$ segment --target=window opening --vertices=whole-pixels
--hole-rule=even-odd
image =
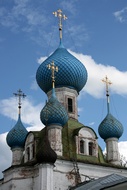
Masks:
[[[82,139],[80,142],[80,153],[84,153],[84,141]]]
[[[32,148],[32,158],[34,158],[35,152],[35,147],[33,143]]]
[[[27,151],[27,158],[29,162],[30,159],[30,148],[28,146]]]
[[[91,155],[92,157],[93,153],[93,143],[91,142],[89,142],[89,155]]]
[[[71,98],[68,98],[68,110],[69,112],[73,112],[73,103]]]

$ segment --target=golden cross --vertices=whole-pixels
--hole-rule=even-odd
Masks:
[[[25,98],[27,96],[23,93],[22,92],[20,88],[17,92],[18,93],[13,93],[15,96],[19,98],[18,106],[19,105],[18,107],[19,109],[19,113],[20,115],[21,103],[21,98]]]
[[[102,78],[102,83],[103,81],[106,85],[106,90],[107,94],[105,95],[109,96],[108,91],[108,86],[112,84],[112,82],[108,79],[107,75],[103,80]]]
[[[61,9],[59,9],[56,11],[52,13],[56,16],[54,17],[58,17],[59,19],[59,27],[60,35],[60,39],[62,39],[62,19],[66,20],[68,18],[63,14]]]
[[[107,110],[109,114],[109,93],[108,89],[109,85],[111,85],[112,84],[110,80],[109,80],[107,76],[103,79],[102,78],[102,83],[103,81],[106,85],[106,89],[107,103]]]
[[[55,65],[53,61],[52,62],[52,63],[47,65],[48,69],[51,69],[52,76],[51,74],[52,81],[52,85],[54,86],[52,86],[54,89],[55,85],[55,71],[58,72],[58,67],[56,66]]]

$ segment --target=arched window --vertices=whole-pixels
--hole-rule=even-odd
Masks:
[[[80,153],[84,153],[84,141],[82,139],[80,142]]]
[[[93,142],[89,142],[89,155],[91,155],[92,157],[93,153]]]

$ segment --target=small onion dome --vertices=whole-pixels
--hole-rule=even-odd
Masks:
[[[64,47],[60,41],[60,45],[59,46],[54,53],[45,60],[39,67],[36,74],[36,79],[38,84],[42,90],[46,93],[50,90],[52,89],[51,76],[51,72],[47,69],[47,65],[53,61],[58,67],[59,68],[59,72],[55,76],[57,79],[55,83],[55,86],[56,88],[61,87],[66,87],[74,89],[79,93],[84,86],[85,86],[87,79],[87,71],[84,65],[76,58],[67,51]]]
[[[118,138],[118,139],[122,136],[123,132],[123,127],[121,123],[113,116],[109,113],[108,113],[106,117],[104,119],[99,126],[98,133],[99,131],[99,134],[101,137],[102,138],[105,140],[109,138]]]
[[[7,135],[6,140],[9,147],[10,145],[11,149],[18,147],[21,148],[23,148],[25,143],[25,139],[27,135],[28,131],[26,129],[23,125],[21,121],[20,115],[19,113],[19,117],[17,122],[15,126],[11,129]]]
[[[55,89],[53,87],[52,92],[52,93],[51,97],[42,110],[40,114],[40,118],[43,124],[47,126],[53,125],[54,124],[59,126],[63,126],[67,123],[68,119],[68,115],[66,110],[64,106],[57,100],[55,93]]]
[[[57,158],[57,154],[55,152],[50,146],[50,144],[48,140],[47,136],[45,136],[42,142],[39,147],[40,147],[36,155],[37,162],[40,163],[49,163],[54,164]]]

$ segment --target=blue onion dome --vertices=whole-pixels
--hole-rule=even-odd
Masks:
[[[21,121],[20,114],[19,115],[18,120],[16,124],[10,131],[7,135],[6,140],[9,147],[10,145],[11,149],[18,147],[19,148],[24,148],[25,140],[26,137],[28,132],[24,126],[23,125]]]
[[[43,124],[47,126],[53,125],[54,124],[59,126],[63,126],[67,123],[68,119],[68,115],[66,110],[64,106],[58,101],[56,96],[55,94],[55,90],[53,87],[52,92],[52,93],[51,97],[42,110],[40,114],[40,118]]]
[[[46,68],[47,65],[53,61],[58,66],[59,70],[58,74],[57,72],[56,74],[57,82],[56,80],[55,86],[56,88],[61,87],[66,87],[74,89],[79,93],[85,85],[87,80],[87,71],[85,67],[80,61],[67,51],[62,44],[61,40],[59,46],[54,53],[45,60],[39,67],[36,74],[36,79],[38,84],[42,90],[46,93],[50,90],[52,89],[51,80],[51,75],[50,71]]]
[[[36,158],[38,163],[49,163],[54,164],[57,158],[57,154],[56,153],[50,146],[50,144],[47,136],[45,136],[42,142],[39,147],[39,150],[37,151]]]
[[[118,139],[122,136],[123,132],[123,127],[121,123],[113,116],[109,113],[108,113],[106,117],[104,119],[99,126],[98,130],[99,134],[101,137],[102,138],[105,140],[109,138],[118,138]]]

